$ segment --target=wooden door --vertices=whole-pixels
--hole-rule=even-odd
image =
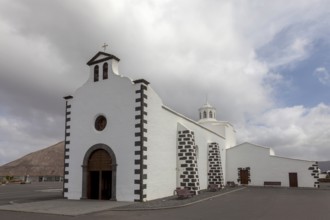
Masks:
[[[102,176],[101,193],[101,199],[104,200],[109,200],[111,198],[112,184],[112,171],[102,171]]]
[[[248,170],[240,170],[240,180],[241,184],[248,184],[248,178],[249,180],[248,174]]]
[[[89,174],[87,189],[87,199],[109,200],[111,198],[112,180],[112,160],[109,154],[104,150],[100,149],[93,152],[89,159],[88,164],[88,176]]]
[[[290,187],[298,187],[298,180],[297,173],[289,173],[289,183]]]
[[[90,187],[88,191],[89,191],[89,195],[88,198],[91,199],[99,199],[99,187],[100,183],[99,180],[100,178],[99,171],[91,171],[89,174],[89,181]]]

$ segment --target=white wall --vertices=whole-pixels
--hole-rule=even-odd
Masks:
[[[134,173],[136,166],[133,161],[139,156],[135,154],[135,133],[139,132],[139,128],[135,128],[136,121],[135,117],[137,104],[135,100],[137,96],[136,92],[137,86],[128,78],[118,74],[118,61],[108,59],[109,69],[108,79],[102,80],[102,66],[104,62],[99,63],[99,81],[94,83],[93,76],[94,65],[90,65],[90,76],[86,83],[73,94],[73,99],[68,101],[71,106],[70,134],[67,140],[71,142],[66,146],[69,150],[69,167],[65,170],[70,172],[67,176],[68,182],[64,185],[69,191],[64,195],[70,199],[80,199],[82,195],[82,165],[85,154],[93,145],[101,143],[109,146],[117,158],[116,195],[118,201],[134,201],[134,191],[138,186],[133,182],[140,177]],[[177,153],[178,125],[181,124],[189,130],[194,131],[195,137],[195,143],[198,147],[198,168],[200,185],[200,189],[207,189],[208,144],[214,142],[219,143],[224,179],[226,172],[225,166],[226,162],[225,145],[225,137],[210,130],[164,106],[160,98],[149,85],[146,92],[147,98],[146,116],[147,124],[145,124],[147,141],[145,142],[147,159],[143,162],[147,167],[143,174],[147,174],[147,178],[143,183],[147,185],[146,194],[149,200],[171,195],[177,186]],[[107,118],[107,127],[102,131],[96,131],[94,127],[95,120],[100,113]]]
[[[99,82],[93,82],[93,66],[91,66],[90,79],[73,94],[73,99],[69,101],[72,106],[71,110],[70,135],[67,140],[71,143],[66,146],[70,149],[69,168],[68,182],[66,186],[69,190],[66,196],[70,199],[80,199],[82,195],[82,165],[84,157],[89,148],[98,143],[106,144],[114,151],[117,161],[117,172],[116,195],[118,201],[134,201],[134,190],[137,186],[133,182],[138,177],[134,173],[135,148],[134,143],[136,139],[135,133],[139,131],[135,126],[136,87],[129,78],[124,77],[110,72],[108,80],[102,80],[102,75],[100,70]],[[225,145],[224,138],[201,126],[195,122],[165,107],[157,94],[148,85],[147,96],[147,113],[146,135],[148,139],[145,144],[147,148],[147,160],[143,163],[148,166],[144,172],[148,177],[143,184],[147,184],[146,195],[149,200],[171,195],[177,186],[177,137],[178,123],[182,124],[190,130],[195,131],[195,142],[199,149],[199,157],[198,162],[200,185],[201,189],[207,189],[207,150],[208,143],[217,142],[220,146],[222,164],[225,165]],[[94,127],[95,118],[100,114],[104,115],[107,119],[107,125],[104,131],[96,131]],[[223,171],[225,176],[225,167]]]
[[[280,181],[282,186],[289,186],[289,173],[294,172],[298,173],[298,187],[314,187],[314,183],[316,180],[311,175],[311,171],[308,169],[315,163],[312,161],[308,161],[285,158],[270,155],[271,149],[255,145],[248,143],[243,143],[243,144],[227,149],[227,181],[233,181],[237,184],[238,174],[238,168],[243,168],[250,167],[250,175],[251,181],[249,185],[259,186],[263,186],[265,181]]]
[[[236,132],[234,128],[229,122],[223,121],[216,121],[208,120],[202,121],[204,120],[200,120],[198,123],[203,126],[207,128],[224,137],[225,137],[225,147],[228,148],[232,147],[236,145]]]
[[[234,128],[229,122],[224,122],[226,123],[225,128],[226,145],[226,148],[230,148],[231,147],[236,146],[237,142],[236,144],[236,132]]]
[[[87,150],[94,145],[100,143],[106,144],[114,151],[117,161],[117,179],[116,192],[118,201],[134,201],[134,151],[135,101],[135,89],[133,84],[130,79],[115,74],[110,72],[108,80],[102,80],[102,72],[100,67],[100,82],[94,82],[90,78],[85,85],[80,88],[73,94],[73,98],[70,102],[72,106],[71,115],[71,127],[70,131],[71,135],[68,139],[71,143],[67,146],[70,150],[69,169],[69,182],[67,185],[70,191],[66,194],[69,199],[80,199],[82,195],[82,167],[83,159]],[[103,114],[107,119],[107,127],[102,131],[95,131],[94,124],[96,118],[99,114]],[[108,70],[112,70],[110,64]]]
[[[195,135],[195,144],[198,145],[199,151],[198,168],[200,184],[201,189],[207,189],[207,150],[208,143],[215,142],[219,143],[220,146],[221,156],[223,166],[225,165],[225,161],[224,138],[199,125],[195,122],[190,120],[166,107],[163,107],[162,101],[154,91],[149,86],[148,93],[148,115],[147,117],[148,123],[147,127],[148,131],[148,140],[147,144],[148,148],[147,154],[148,158],[147,162],[148,166],[147,172],[148,176],[147,183],[147,200],[149,200],[172,195],[174,190],[177,186],[177,173],[178,169],[177,164],[177,138],[178,124],[181,124],[188,129],[194,131]],[[224,166],[223,168],[224,174],[225,172]]]

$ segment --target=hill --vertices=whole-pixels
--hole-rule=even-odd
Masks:
[[[319,164],[318,165],[322,172],[324,172],[330,170],[330,161],[321,161],[317,163]]]
[[[64,168],[64,143],[63,141],[56,144],[41,150],[31,153],[20,158],[14,161],[8,163],[4,165],[0,166],[0,176],[27,176],[25,175],[34,176],[63,176]]]

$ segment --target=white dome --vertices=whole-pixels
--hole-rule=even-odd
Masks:
[[[207,102],[200,108],[199,109],[199,118],[200,120],[198,121],[216,121],[216,109]]]

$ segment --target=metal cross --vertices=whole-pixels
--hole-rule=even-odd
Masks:
[[[104,50],[105,53],[106,50],[106,46],[107,48],[108,44],[104,43],[104,45],[102,46]]]

